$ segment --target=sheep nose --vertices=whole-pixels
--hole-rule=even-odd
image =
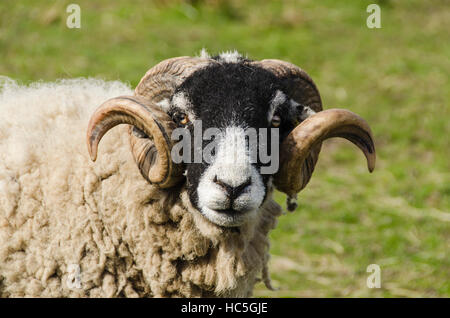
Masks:
[[[213,180],[213,182],[219,185],[225,191],[227,195],[230,199],[232,201],[238,197],[247,187],[251,185],[251,178],[249,178],[239,185],[237,186],[232,186],[220,180],[219,180],[216,175]]]

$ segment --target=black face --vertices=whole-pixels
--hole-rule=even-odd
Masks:
[[[242,63],[219,63],[197,71],[192,75],[178,88],[173,96],[183,96],[182,101],[172,98],[169,114],[180,127],[186,127],[193,136],[194,127],[192,123],[194,119],[202,121],[202,133],[208,128],[214,127],[226,131],[229,127],[252,128],[272,128],[276,126],[279,130],[280,142],[295,127],[295,117],[292,113],[299,105],[293,105],[289,97],[285,96],[283,84],[271,73],[263,69]],[[268,185],[271,178],[271,174],[260,174],[260,168],[264,165],[257,155],[258,161],[251,163],[251,173],[246,167],[241,168],[249,175],[240,181],[234,182],[233,172],[238,180],[242,174],[234,165],[228,174],[222,170],[227,168],[217,168],[216,172],[210,172],[213,168],[207,162],[186,164],[187,172],[187,182],[191,201],[195,207],[211,220],[216,223],[227,226],[234,226],[238,224],[236,215],[241,215],[252,209],[258,208],[267,195]],[[226,153],[218,154],[212,165],[219,165]],[[270,154],[271,134],[268,133],[268,153]],[[209,192],[204,188],[216,188],[218,193]],[[284,97],[274,102],[277,92]],[[204,148],[211,141],[205,140],[202,144]],[[215,213],[219,215],[218,220],[210,216]],[[192,144],[192,154],[196,150]],[[222,216],[229,221],[222,221]],[[220,190],[224,193],[222,200]],[[208,195],[215,198],[209,200]],[[236,208],[232,203],[236,200]],[[220,180],[223,173],[224,177]]]

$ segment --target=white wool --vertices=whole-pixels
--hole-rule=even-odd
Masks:
[[[165,98],[163,99],[157,103],[156,103],[163,111],[168,112],[168,111],[170,108],[170,102],[168,98]]]
[[[231,63],[237,63],[243,58],[241,54],[236,50],[232,50],[234,51],[226,51],[219,54],[219,58],[224,62]]]
[[[276,217],[281,214],[281,208],[268,197],[259,210],[255,221],[244,226],[239,233],[227,231],[210,222],[190,206],[185,187],[177,192],[163,191],[151,186],[142,178],[129,150],[128,130],[125,125],[112,129],[104,137],[99,147],[99,157],[95,163],[90,161],[86,144],[86,130],[90,116],[99,105],[110,98],[133,93],[129,86],[120,82],[107,82],[96,79],[63,80],[53,83],[33,83],[27,87],[3,77],[0,84],[0,218],[0,297],[54,297],[175,296],[250,296],[259,274],[267,284],[268,231],[276,226]],[[69,283],[73,273],[79,267],[81,289]]]
[[[192,121],[196,120],[196,117],[192,109],[193,107],[191,101],[189,97],[185,92],[181,91],[173,95],[172,99],[171,104],[169,103],[168,109],[172,106],[176,107],[184,112],[188,115],[190,121]]]
[[[51,131],[63,131],[67,119],[80,121],[80,128],[84,134],[87,124],[86,120],[100,104],[110,98],[122,95],[131,95],[133,90],[127,85],[118,81],[107,82],[99,79],[77,79],[61,80],[53,83],[37,82],[27,86],[23,86],[8,78],[0,78],[0,112],[2,119],[0,126],[0,150],[0,164],[5,164],[7,168],[28,169],[30,164],[35,160],[34,155],[36,151],[45,147],[44,142],[56,145],[62,141],[61,136],[51,136]],[[67,136],[66,143],[70,146],[72,136]],[[18,171],[19,174],[26,173],[23,169]]]
[[[269,123],[272,119],[275,112],[279,105],[283,104],[286,101],[287,97],[281,90],[277,90],[274,97],[273,98],[270,103],[269,108],[268,115],[267,117]]]
[[[182,110],[187,111],[191,109],[192,107],[192,105],[189,98],[185,93],[186,92],[177,92],[172,98],[172,105]]]
[[[229,51],[224,51],[219,53],[218,55],[218,59],[220,62],[231,63],[237,63],[241,61],[243,59],[248,57],[244,56],[236,50],[227,50]],[[209,54],[209,53],[206,48],[202,48],[202,49],[199,54],[198,57],[208,59],[213,57]]]
[[[206,48],[202,48],[202,50],[200,52],[199,57],[202,58],[211,58],[211,57]]]

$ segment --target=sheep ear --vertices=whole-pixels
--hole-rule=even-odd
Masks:
[[[292,123],[296,126],[302,122],[309,117],[315,114],[316,112],[311,107],[297,103],[294,99],[290,99],[290,118],[292,118]]]
[[[134,96],[122,96],[108,100],[99,107],[92,116],[89,123],[87,135],[88,149],[91,156],[92,160],[96,160],[98,144],[105,133],[117,125],[122,124],[130,124],[130,140],[132,153],[136,163],[143,177],[151,183],[157,185],[162,188],[167,188],[172,186],[181,180],[183,168],[179,164],[175,164],[171,158],[171,151],[172,145],[170,137],[172,132],[177,126],[168,115],[153,103],[145,99]]]

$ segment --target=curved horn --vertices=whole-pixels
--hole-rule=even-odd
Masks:
[[[309,75],[302,69],[295,65],[285,61],[274,59],[266,59],[261,61],[252,61],[251,64],[262,68],[272,73],[280,79],[285,87],[286,93],[293,99],[300,104],[308,106],[316,112],[322,111],[322,104],[319,92],[315,84]]]
[[[121,96],[109,100],[104,103],[95,111],[90,120],[87,132],[87,141],[89,153],[94,162],[97,157],[98,145],[101,139],[107,131],[119,124],[127,124],[132,125],[144,133],[141,137],[148,140],[143,147],[134,147],[133,154],[140,170],[142,175],[151,183],[156,184],[160,187],[165,188],[174,185],[180,178],[182,174],[182,168],[171,160],[170,153],[172,145],[170,138],[172,131],[175,127],[175,124],[169,116],[157,106],[147,100],[139,97],[129,96]]]
[[[349,111],[341,109],[333,109],[322,111],[322,104],[319,92],[311,77],[303,70],[297,66],[285,61],[271,59],[253,62],[252,64],[263,68],[271,72],[281,80],[286,89],[286,93],[298,103],[309,107],[317,113],[303,121],[290,133],[281,146],[280,159],[280,169],[274,177],[274,184],[280,191],[285,192],[288,196],[287,204],[288,210],[295,210],[296,206],[295,197],[308,183],[315,167],[321,148],[322,140],[333,137],[342,137],[348,139],[360,148],[366,156],[370,173],[374,169],[376,154],[370,127],[361,117]]]
[[[279,190],[284,192],[291,198],[304,188],[309,181],[314,169],[314,164],[317,158],[321,143],[326,139],[333,137],[341,137],[350,141],[360,148],[366,157],[369,171],[372,172],[375,166],[376,153],[371,130],[366,121],[354,113],[344,109],[330,109],[315,114],[305,120],[301,123],[290,133],[281,146],[280,165],[280,169],[275,176],[274,180],[274,184]],[[316,154],[311,157],[311,153]]]
[[[98,143],[107,131],[118,124],[128,124],[134,126],[129,128],[129,136],[132,154],[143,177],[151,183],[167,189],[182,180],[183,168],[182,164],[176,164],[171,160],[170,153],[172,146],[170,137],[175,124],[158,103],[171,97],[177,87],[189,76],[197,70],[208,65],[214,61],[210,59],[185,56],[173,58],[162,61],[150,69],[141,80],[135,90],[135,97],[127,96],[119,97],[109,100],[99,107],[91,119],[88,130],[88,147],[92,160],[96,160]]]
[[[178,86],[188,77],[194,72],[199,69],[207,66],[214,61],[210,59],[184,56],[186,57],[178,57],[165,60],[152,67],[143,77],[135,90],[135,95],[152,103],[157,104],[165,99],[169,100]],[[169,163],[175,168],[170,172],[171,176],[166,182],[162,183],[152,181],[149,172],[153,164],[157,149],[153,141],[148,138],[142,138],[139,133],[130,127],[129,133],[129,137],[132,153],[137,164],[143,176],[152,183],[157,183],[160,187],[165,188],[174,185],[183,178],[182,176],[183,172],[182,165],[176,165],[172,162]]]
[[[151,100],[156,103],[157,103],[166,98],[170,98],[177,87],[189,76],[194,72],[199,69],[209,65],[215,62],[214,60],[206,58],[184,56],[180,57],[170,58],[159,63],[150,69],[142,78],[135,90],[135,95]]]

